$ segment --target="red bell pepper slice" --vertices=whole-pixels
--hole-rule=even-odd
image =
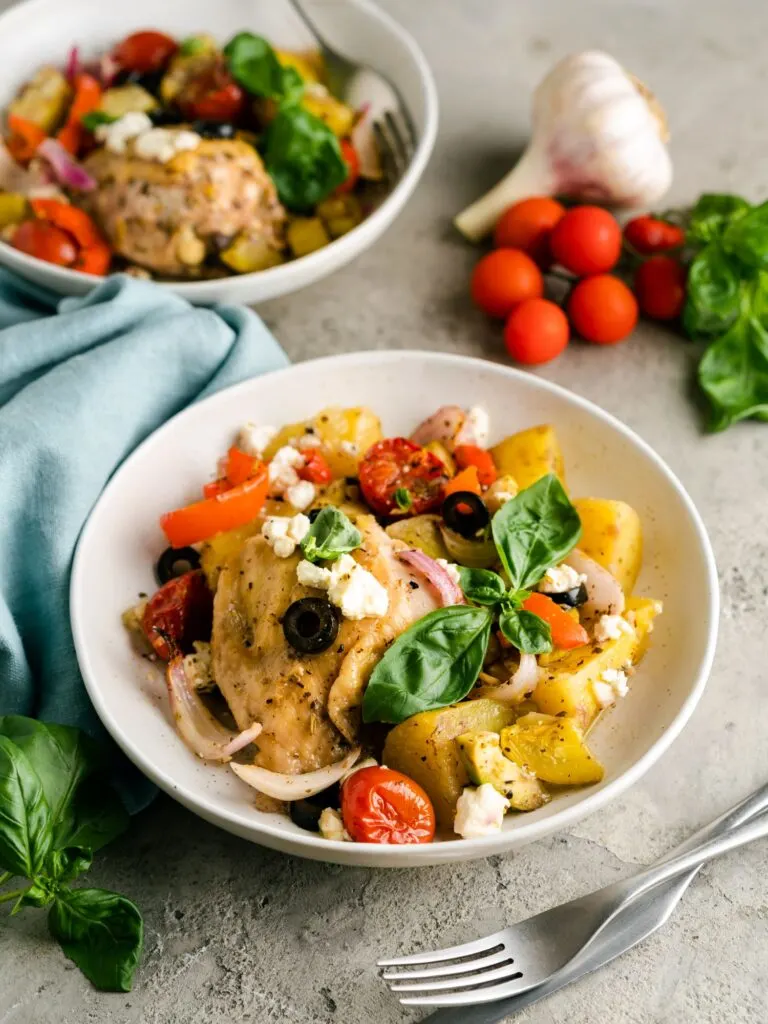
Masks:
[[[522,607],[538,616],[550,625],[553,645],[561,649],[569,649],[583,645],[589,642],[589,635],[582,625],[574,619],[549,597],[542,593],[534,592],[523,602]]]
[[[230,530],[248,523],[258,515],[267,497],[269,482],[266,466],[262,464],[251,479],[218,495],[170,512],[161,517],[160,524],[171,547],[182,547],[203,541],[221,532]]]
[[[67,121],[57,134],[57,139],[64,148],[74,155],[78,153],[87,134],[81,122],[82,117],[98,108],[102,95],[102,89],[98,80],[93,75],[82,73],[76,76],[74,84],[74,97],[68,114]]]

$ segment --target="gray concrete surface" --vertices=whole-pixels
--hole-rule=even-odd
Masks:
[[[427,870],[377,873],[315,864],[277,855],[219,832],[162,796],[126,836],[97,859],[92,881],[131,894],[146,914],[147,950],[134,992],[127,996],[97,994],[47,939],[43,916],[30,911],[0,923],[0,1023],[5,1024],[387,1024],[420,1019],[399,1009],[371,969],[377,954],[459,941],[607,883],[649,860],[768,777],[765,716],[768,508],[768,426],[749,424],[715,437],[703,436],[690,387],[695,350],[665,330],[643,326],[629,343],[609,351],[577,345],[542,374],[598,402],[640,432],[681,476],[703,513],[716,549],[723,595],[721,640],[712,679],[693,721],[658,766],[618,802],[578,827],[510,857]],[[768,191],[768,151],[764,128],[768,7],[763,2],[544,0],[385,0],[385,6],[417,35],[435,69],[443,108],[438,147],[423,184],[398,223],[372,252],[327,282],[263,308],[264,315],[295,360],[353,349],[422,347],[501,358],[499,332],[468,306],[465,289],[474,254],[449,231],[449,216],[496,177],[526,134],[530,88],[560,54],[588,46],[605,47],[655,88],[670,114],[676,175],[672,199],[684,204],[705,189],[732,189],[758,199]],[[755,845],[705,869],[664,931],[601,972],[520,1015],[528,1024],[765,1024],[768,1018],[768,847]]]

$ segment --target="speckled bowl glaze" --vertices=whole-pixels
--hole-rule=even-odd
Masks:
[[[306,9],[327,41],[345,55],[380,72],[395,86],[411,117],[417,137],[417,148],[401,179],[381,203],[357,228],[312,254],[260,272],[207,281],[161,284],[195,304],[226,302],[252,304],[296,291],[325,277],[370,247],[397,217],[422,176],[435,142],[438,116],[437,92],[429,66],[413,38],[388,15],[367,0],[344,0],[343,4],[307,0]],[[91,0],[26,0],[0,16],[0,36],[3,41],[3,60],[0,66],[0,107],[4,108],[24,81],[43,63],[63,64],[69,46],[77,44],[85,61],[101,55],[123,36],[142,28],[157,28],[180,38],[204,30],[223,42],[243,28],[261,33],[277,46],[288,49],[309,49],[316,43],[289,3],[254,3],[250,0],[133,0],[129,3],[95,3]],[[0,264],[24,277],[63,295],[84,295],[102,279],[55,266],[27,255],[0,241]],[[380,112],[380,98],[364,84],[353,98],[357,106],[367,103],[373,116]]]
[[[347,354],[305,363],[240,384],[187,409],[150,437],[126,462],[105,489],[83,532],[75,559],[71,589],[71,617],[78,657],[88,691],[105,726],[135,764],[171,796],[205,819],[247,839],[292,854],[329,862],[376,867],[423,866],[501,854],[567,827],[619,796],[662,756],[686,723],[703,691],[714,654],[718,617],[717,577],[711,547],[700,518],[685,490],[661,459],[632,431],[591,403],[531,375],[479,360],[422,352]],[[308,417],[325,404],[368,404],[381,416],[386,433],[407,433],[439,404],[483,405],[490,413],[493,441],[517,430],[544,422],[554,423],[563,446],[569,489],[573,495],[624,499],[638,510],[645,535],[645,557],[637,593],[663,599],[665,608],[653,634],[651,649],[633,679],[629,695],[601,718],[589,738],[607,770],[601,785],[561,792],[547,806],[529,814],[507,816],[503,832],[481,839],[439,841],[430,845],[393,847],[328,841],[295,827],[287,817],[256,811],[250,790],[225,767],[207,766],[189,752],[172,728],[161,671],[135,654],[119,619],[122,611],[153,586],[153,562],[165,545],[158,524],[159,514],[193,497],[238,428],[248,420],[278,425]],[[696,615],[690,615],[691,595],[695,595]]]

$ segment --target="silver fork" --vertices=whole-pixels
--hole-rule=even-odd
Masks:
[[[383,176],[390,188],[397,183],[409,166],[417,146],[417,134],[408,110],[392,84],[382,75],[370,67],[350,60],[328,44],[300,0],[287,0],[315,39],[324,61],[329,86],[333,94],[356,108],[363,106],[368,107],[366,116],[355,129],[354,141],[361,159],[361,172],[364,177],[375,178],[376,155],[380,158],[379,177]]]
[[[426,994],[401,998],[405,1005],[465,1006],[512,997],[540,985],[561,970],[577,955],[581,960],[620,914],[631,915],[633,901],[654,887],[737,847],[768,835],[768,816],[751,821],[724,835],[710,835],[719,822],[707,828],[710,838],[690,849],[690,841],[655,865],[633,877],[535,916],[483,939],[437,951],[380,961],[378,966],[406,968],[422,965],[438,965],[411,970],[388,972],[383,975],[395,992],[418,992]],[[768,806],[768,785],[764,787],[718,821],[726,820],[748,803],[754,813]]]

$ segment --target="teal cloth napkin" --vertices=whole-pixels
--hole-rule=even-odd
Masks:
[[[111,474],[143,439],[183,407],[228,385],[287,364],[287,357],[258,316],[243,307],[196,308],[155,284],[118,275],[106,280],[85,298],[62,299],[0,270],[0,455],[0,713],[22,714],[80,727],[96,736],[102,731],[79,674],[69,623],[68,585],[73,554],[82,525]],[[151,785],[126,763],[115,747],[116,780],[130,811],[145,805],[153,791]]]

